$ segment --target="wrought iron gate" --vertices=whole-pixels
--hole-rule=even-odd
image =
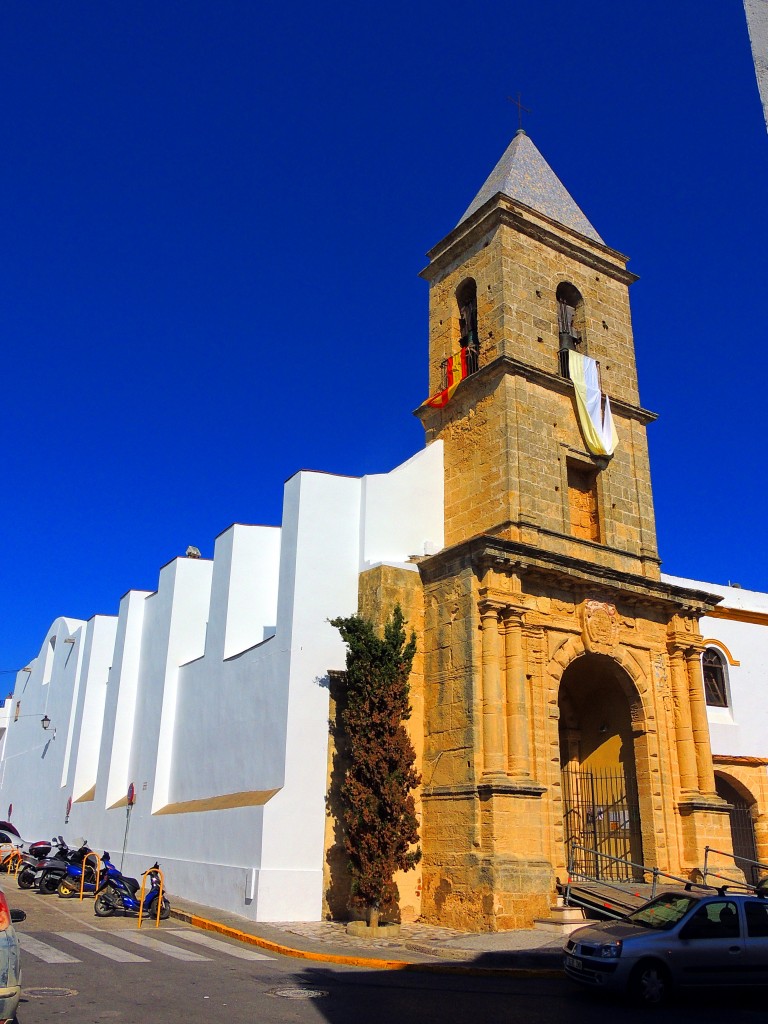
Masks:
[[[757,850],[751,808],[745,801],[733,801],[729,814],[735,863],[744,872],[747,882],[754,885],[758,882],[761,872],[757,865],[751,862],[757,861]]]
[[[638,796],[634,777],[616,769],[567,767],[562,770],[562,782],[566,849],[573,868],[581,874],[599,880],[629,881],[633,879],[633,870],[629,865],[618,861],[630,861],[642,865],[642,845]]]

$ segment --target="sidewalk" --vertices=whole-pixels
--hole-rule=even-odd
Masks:
[[[367,939],[347,935],[344,923],[326,921],[306,923],[256,923],[242,917],[172,897],[172,918],[279,954],[318,961],[379,969],[402,970],[414,969],[455,973],[498,973],[535,976],[561,976],[562,948],[567,936],[554,926],[497,933],[467,933],[426,924],[403,924],[398,937]]]

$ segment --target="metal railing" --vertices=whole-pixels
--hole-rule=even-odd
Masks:
[[[569,877],[569,885],[572,880],[593,882],[602,886],[615,889],[622,892],[626,891],[626,885],[651,884],[651,898],[656,895],[659,879],[667,879],[686,884],[691,884],[691,880],[665,871],[657,867],[649,867],[626,858],[621,858],[606,854],[598,850],[572,844],[571,850],[579,851],[596,860],[600,858],[620,865],[639,873],[641,877],[635,877],[626,881],[623,886],[614,882],[609,882],[581,870],[575,866],[572,855],[568,865]],[[650,876],[650,881],[646,882],[645,876]]]
[[[478,371],[480,364],[480,351],[476,346],[468,345],[451,354],[440,363],[440,390],[444,390],[448,388],[451,382],[448,378],[449,374],[449,368],[456,356],[465,353],[465,363],[466,371],[465,376],[469,376]]]
[[[768,889],[768,864],[738,856],[732,853],[705,846],[701,883],[664,871],[657,867],[651,867],[623,858],[615,857],[592,848],[571,844],[569,855],[567,884],[562,888],[565,905],[590,906],[590,901],[573,894],[574,885],[578,889],[578,883],[588,883],[600,887],[601,892],[607,889],[626,896],[628,892],[627,886],[650,885],[649,900],[657,895],[660,880],[672,881],[690,888],[718,889],[709,879],[717,879],[728,885],[746,889],[753,892]],[[735,862],[751,864],[755,871],[764,872],[763,877],[754,884],[747,881],[742,882],[709,868],[709,854],[727,857]],[[604,859],[640,875],[631,882],[622,884],[599,877],[603,873],[599,870],[592,874],[578,867],[577,859],[583,863]],[[603,904],[601,911],[608,916],[620,918],[626,916],[620,911]]]
[[[705,884],[708,877],[716,878],[728,883],[754,891],[768,888],[768,865],[755,860],[706,846],[705,851],[704,864],[702,872]],[[736,868],[743,871],[742,865],[751,865],[754,877],[762,873],[762,878],[754,882],[747,881],[745,872],[745,879],[743,883],[709,868],[709,853],[712,853],[732,859]]]
[[[599,897],[592,900],[573,892],[574,887],[578,890],[580,882],[599,886],[601,897],[606,889],[620,894],[619,898],[614,897],[616,904],[627,906],[626,897],[636,885],[650,885],[650,893],[642,894],[644,899],[653,899],[657,894],[660,881],[667,880],[689,887],[709,889],[716,888],[704,882],[698,883],[655,867],[651,867],[623,858],[615,857],[587,847],[580,847],[574,844],[571,850],[577,850],[591,858],[603,858],[621,865],[640,876],[624,883],[609,882],[580,870],[575,865],[573,855],[569,855],[568,876],[567,883],[563,890],[564,904],[579,906],[589,909],[598,909],[594,906]],[[630,911],[624,911],[610,905],[601,898],[599,911],[606,916],[621,919],[625,918]],[[641,893],[635,892],[631,896],[640,897]]]

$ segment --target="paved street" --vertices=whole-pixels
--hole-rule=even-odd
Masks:
[[[565,1024],[592,1024],[605,1013],[627,1024],[648,1020],[648,1013],[620,1002],[599,1000],[556,977],[448,974],[393,971],[304,961],[264,950],[185,925],[172,918],[156,928],[146,922],[139,932],[134,918],[96,919],[91,904],[19,891],[6,882],[10,904],[26,910],[29,918],[17,928],[23,948],[24,992],[18,1024],[46,1024],[64,1017],[85,1024],[117,1021],[126,1024],[212,1024],[254,1024],[327,1022],[331,1024],[391,1024],[393,1020],[423,1024],[464,1024],[468,1021],[513,1020],[520,1024],[561,1021]],[[754,1024],[765,1019],[763,994],[734,999],[723,993],[686,999],[653,1015],[658,1024],[718,1024],[727,1017],[729,1024]],[[458,965],[453,960],[445,966],[454,971]]]

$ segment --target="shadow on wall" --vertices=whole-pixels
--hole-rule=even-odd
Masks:
[[[340,789],[349,764],[348,745],[344,731],[340,723],[340,712],[345,696],[343,681],[344,672],[332,672],[328,676],[329,698],[329,766],[326,799],[326,886],[324,894],[324,911],[326,916],[336,920],[350,920],[351,877],[348,857],[344,848],[344,835]]]

